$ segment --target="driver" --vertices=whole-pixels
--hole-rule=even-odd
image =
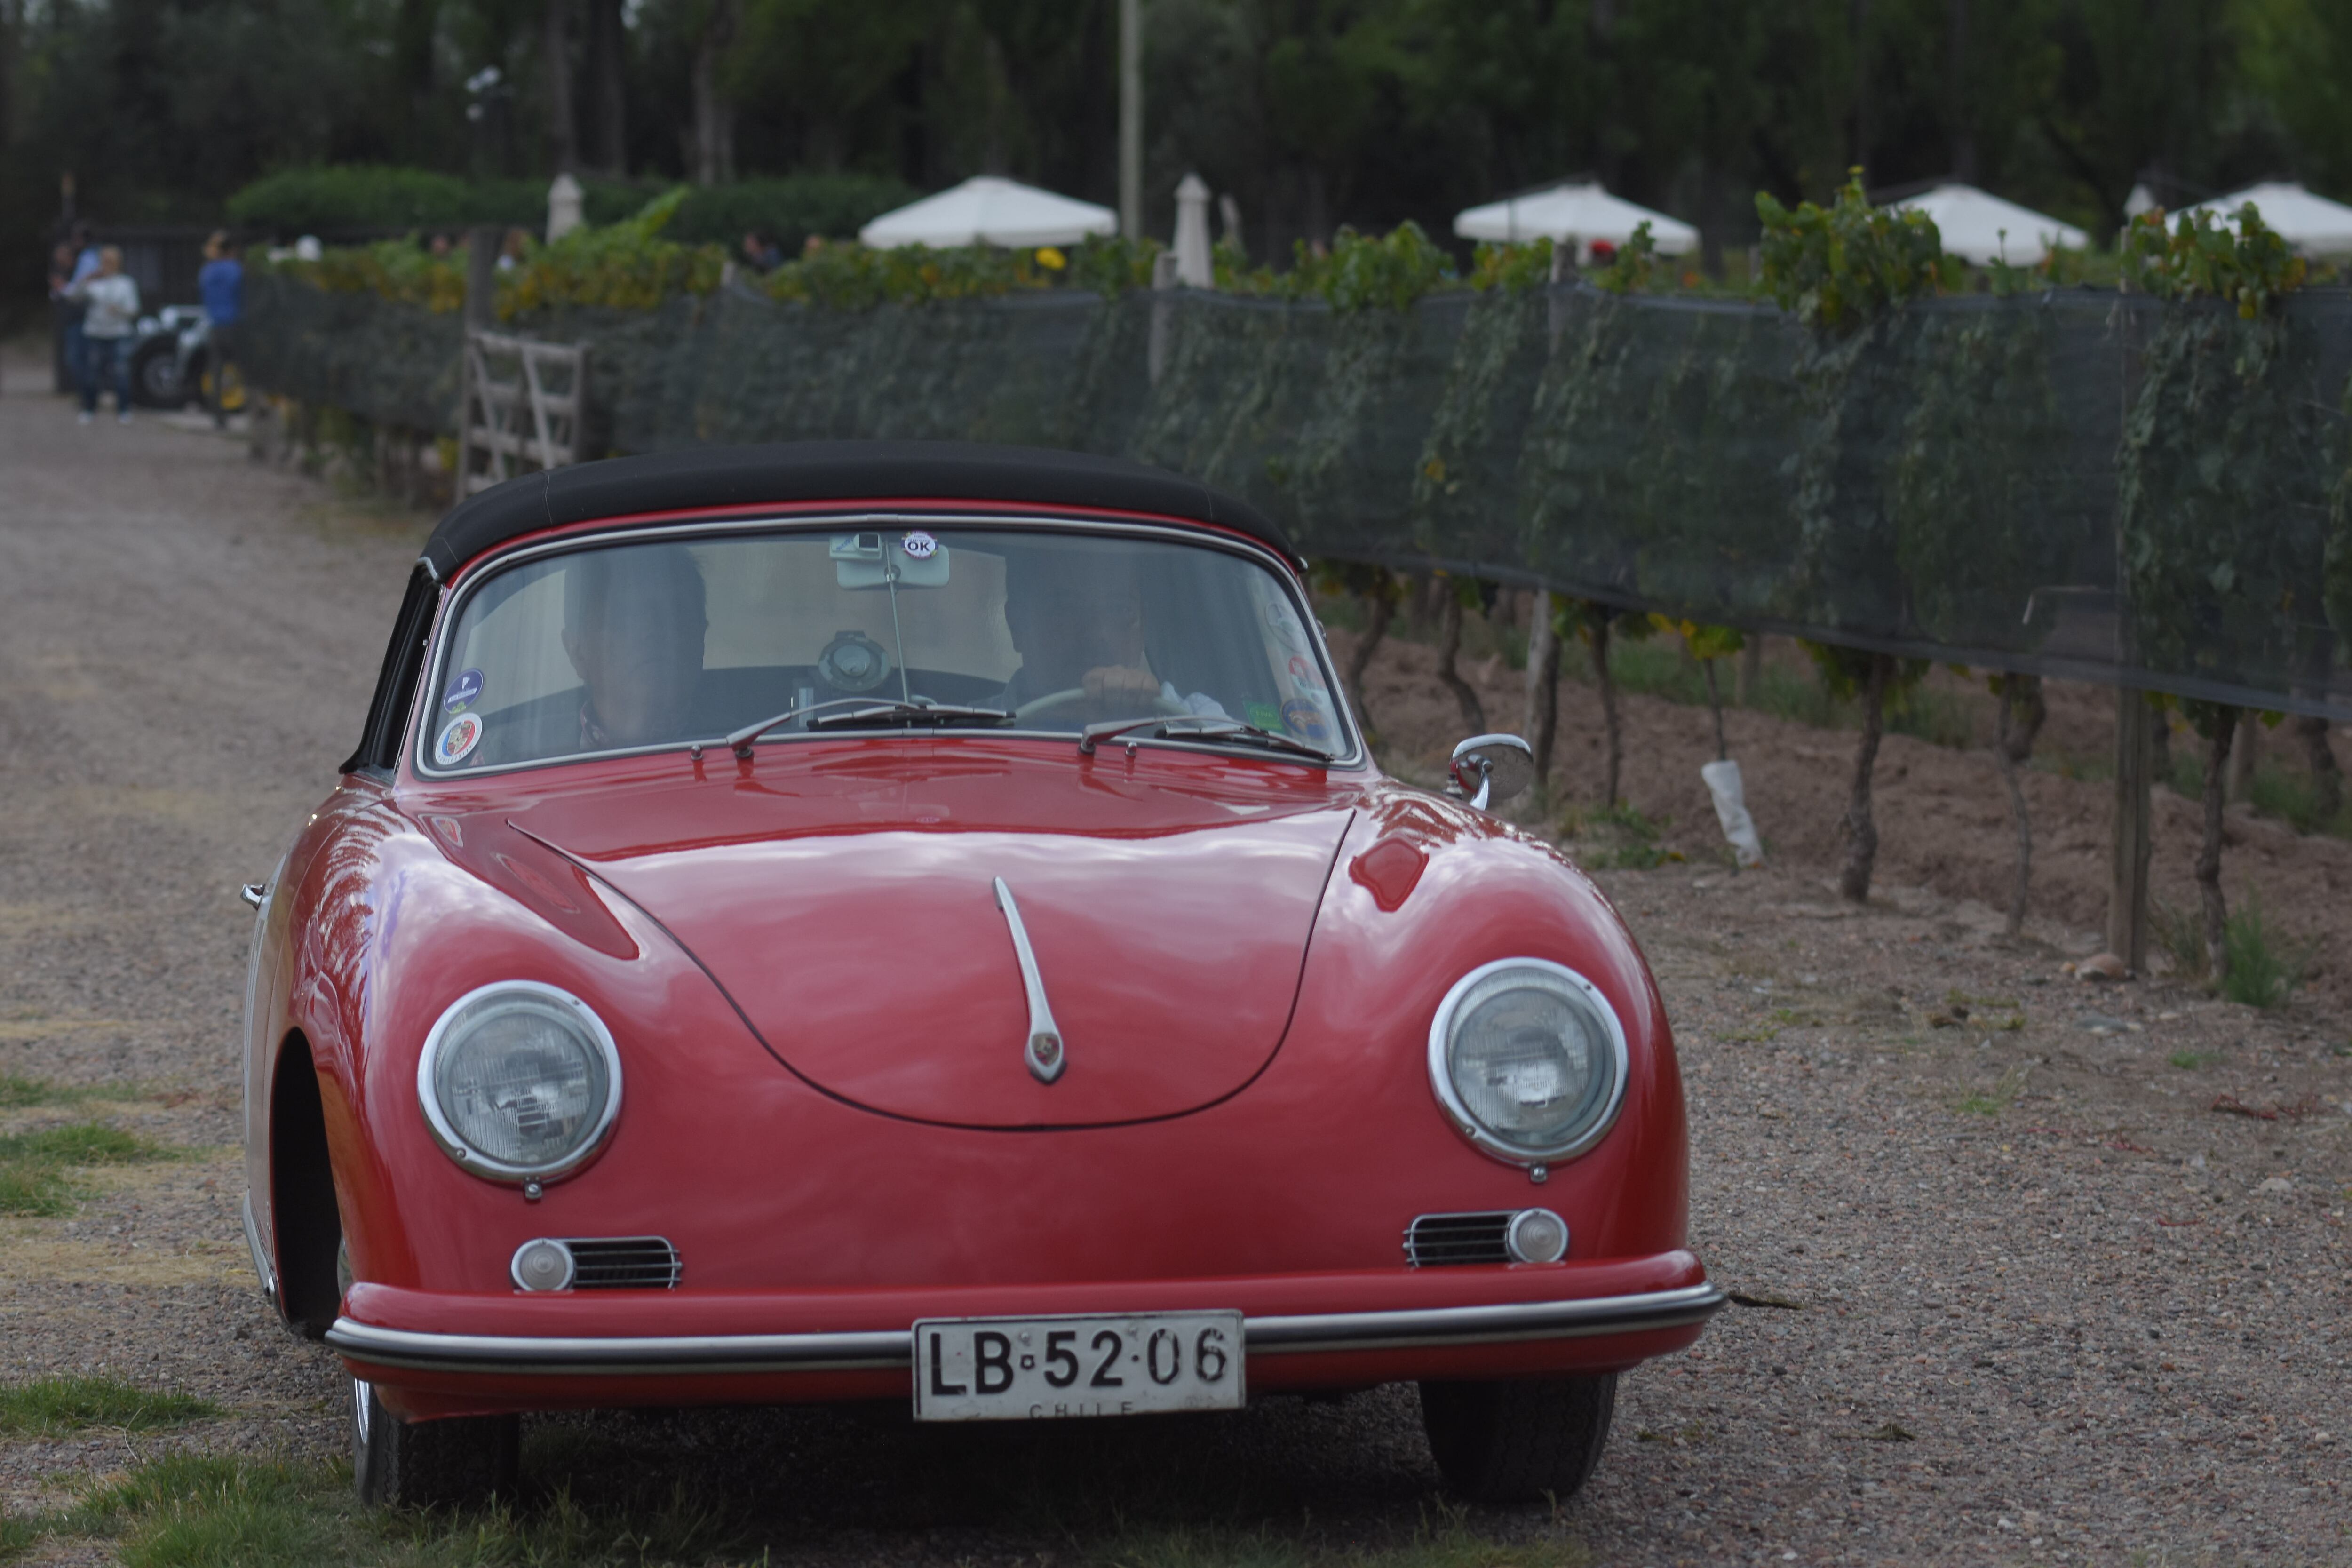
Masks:
[[[1022,661],[1004,690],[1003,703],[1009,710],[1064,691],[1080,692],[1087,706],[1110,718],[1149,713],[1158,708],[1223,716],[1223,709],[1203,694],[1186,699],[1151,669],[1145,644],[1144,595],[1139,564],[1131,552],[1118,550],[1052,549],[1021,552],[1006,561],[1004,611],[1010,638]]]
[[[587,694],[579,714],[579,746],[583,751],[603,751],[683,738],[690,729],[702,670],[707,624],[705,584],[697,562],[684,546],[663,545],[585,552],[566,572],[562,646]]]

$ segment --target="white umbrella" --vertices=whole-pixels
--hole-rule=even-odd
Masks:
[[[2187,209],[2192,212],[2211,212],[2218,219],[2230,219],[2249,201],[2256,206],[2265,226],[2279,234],[2294,250],[2309,254],[2334,255],[2352,253],[2352,207],[2312,194],[2298,183],[2265,183]]]
[[[1587,252],[1595,241],[1621,247],[1630,240],[1638,226],[1647,221],[1659,254],[1683,255],[1696,247],[1700,237],[1692,226],[1612,195],[1597,183],[1570,184],[1464,210],[1454,219],[1454,233],[1463,238],[1519,242],[1549,237],[1558,243],[1574,243]]]
[[[2086,250],[2090,240],[2084,231],[1965,184],[1942,184],[1922,195],[1893,204],[1896,209],[1921,212],[1937,223],[1944,252],[1981,267],[2000,260],[2019,267],[2037,265],[2057,246]]]
[[[1118,220],[1112,210],[995,176],[978,176],[952,188],[878,216],[865,226],[858,237],[867,246],[885,248],[918,244],[938,247],[986,244],[1013,247],[1073,244],[1091,236],[1116,233]]]

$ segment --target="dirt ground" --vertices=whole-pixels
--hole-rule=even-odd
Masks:
[[[1830,895],[1852,736],[1734,711],[1729,732],[1772,858],[1766,871],[1729,874],[1696,771],[1711,752],[1704,710],[1629,698],[1627,793],[1686,860],[1596,874],[1652,957],[1675,1020],[1692,1110],[1693,1243],[1740,1297],[1693,1351],[1625,1377],[1612,1446],[1589,1489],[1563,1508],[1472,1513],[1468,1527],[1498,1539],[1580,1540],[1595,1563],[2350,1563],[2352,1088],[2342,904],[2352,847],[2233,817],[2230,889],[2258,884],[2277,922],[2323,943],[2315,984],[2283,1009],[2260,1014],[2160,980],[2095,988],[2061,973],[2063,959],[2095,950],[2104,896],[2105,786],[2038,773],[2029,782],[2041,837],[2035,923],[2022,944],[1998,939],[2010,831],[1990,758],[1890,736],[1881,765],[1879,897],[1857,910]],[[233,444],[155,421],[80,429],[20,356],[5,365],[0,437],[0,1073],[104,1088],[101,1102],[0,1110],[0,1132],[96,1114],[186,1150],[187,1159],[93,1174],[73,1215],[0,1221],[0,1377],[95,1369],[217,1400],[229,1414],[167,1436],[0,1437],[0,1510],[30,1514],[171,1444],[319,1460],[341,1450],[341,1383],[331,1359],[273,1327],[242,1259],[235,1047],[248,921],[233,888],[265,872],[350,745],[423,520],[333,500],[314,482],[251,467]],[[585,1495],[625,1476],[740,1501],[780,1561],[1038,1563],[1087,1552],[1086,1521],[1137,1510],[1184,1527],[1260,1529],[1340,1549],[1414,1531],[1440,1496],[1409,1389],[1383,1389],[1328,1405],[1274,1400],[1225,1418],[1030,1433],[915,1432],[891,1412],[690,1413],[538,1425],[530,1440],[536,1472]],[[1376,667],[1371,696],[1406,773],[1428,779],[1461,725],[1417,646],[1398,645]],[[1563,687],[1561,800],[1591,799],[1599,764],[1591,690]],[[2158,888],[2186,902],[2194,818],[2159,790]],[[1497,727],[1517,727],[1517,678],[1497,666],[1482,679]],[[103,1543],[55,1539],[33,1561],[104,1561]],[[2095,752],[2098,694],[2061,700]]]
[[[1939,894],[2007,910],[2015,847],[2009,803],[1988,743],[1960,751],[1892,732],[1883,740],[1873,794],[1879,839],[1876,888],[1932,887]],[[2266,920],[2313,957],[2305,995],[2288,1011],[2314,1005],[2338,1016],[2352,1007],[2352,923],[2344,915],[2352,887],[2352,840],[2297,834],[2284,823],[2232,805],[2225,817],[2222,887],[2233,903],[2254,892]],[[1859,734],[1789,723],[1732,706],[1726,713],[1726,737],[1770,860],[1795,874],[1833,875],[1843,858],[1843,823]],[[2034,837],[2030,932],[2056,948],[2084,957],[2104,946],[2112,784],[2030,766],[2022,780]],[[1706,708],[1621,694],[1624,800],[1668,826],[1660,843],[1712,864],[1724,845],[1699,768],[1714,758],[1712,725]],[[1454,699],[1435,680],[1433,647],[1394,639],[1380,649],[1365,694],[1394,752],[1390,764],[1433,784],[1464,727]],[[1602,710],[1594,687],[1562,681],[1552,795],[1562,807],[1599,805],[1603,787]],[[2107,689],[2048,681],[2050,717],[2036,751],[2047,764],[2104,768],[2110,750],[2115,699]],[[2153,792],[2152,900],[2192,912],[2199,905],[2192,868],[2201,844],[2203,805],[2159,784]],[[1496,729],[1521,728],[1524,678],[1496,659],[1461,663]],[[1993,706],[1979,686],[1937,669],[1930,678],[1939,691],[1981,708],[1974,731],[1990,742]],[[2304,765],[2283,729],[2265,741],[2285,767]],[[1801,667],[1802,656],[1782,638],[1769,645],[1772,657]],[[2177,750],[2200,744],[2184,726],[2172,742]],[[1335,647],[1352,647],[1351,634],[1336,631]]]

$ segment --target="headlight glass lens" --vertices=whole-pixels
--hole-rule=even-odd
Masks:
[[[1593,998],[1567,976],[1531,967],[1507,967],[1475,981],[1454,1007],[1444,1046],[1445,1072],[1463,1110],[1476,1125],[1501,1144],[1533,1154],[1559,1152],[1576,1144],[1612,1107],[1617,1091],[1618,1055],[1612,1023]]]
[[[610,1048],[582,1006],[558,994],[519,989],[493,989],[467,1000],[444,1022],[431,1065],[430,1089],[446,1132],[489,1163],[524,1173],[550,1172],[582,1153],[606,1126],[616,1087]]]

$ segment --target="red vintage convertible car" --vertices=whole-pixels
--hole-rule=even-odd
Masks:
[[[520,1412],[586,1406],[902,1399],[919,1420],[1053,1419],[1236,1407],[1254,1395],[1417,1381],[1433,1458],[1462,1493],[1492,1500],[1573,1491],[1599,1458],[1621,1369],[1691,1344],[1722,1300],[1686,1246],[1685,1113],[1667,1020],[1645,963],[1610,906],[1561,855],[1481,809],[1527,780],[1526,746],[1499,735],[1465,742],[1451,800],[1384,779],[1349,719],[1289,545],[1249,507],[1157,469],[1067,454],[929,445],[811,444],[613,460],[511,481],[462,503],[434,531],[399,614],[359,748],[273,874],[244,890],[258,910],[247,997],[247,1239],[275,1309],[348,1366],[358,1488],[377,1502],[457,1500],[512,1479]]]

